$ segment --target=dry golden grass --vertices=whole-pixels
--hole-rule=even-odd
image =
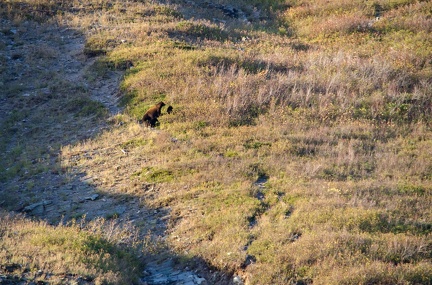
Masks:
[[[206,20],[184,19],[181,14],[191,8],[179,1],[172,5],[161,5],[151,1],[132,2],[80,1],[58,8],[64,12],[53,18],[63,25],[83,29],[88,36],[86,47],[88,51],[102,54],[100,69],[118,68],[126,70],[122,83],[124,113],[108,119],[110,127],[91,139],[61,147],[61,168],[71,176],[84,173],[101,193],[136,196],[148,207],[170,209],[170,217],[166,239],[169,246],[179,254],[201,258],[217,269],[241,275],[248,284],[430,284],[432,280],[431,262],[432,198],[431,71],[430,1],[376,1],[374,5],[356,1],[306,1],[267,1],[259,6],[273,20],[247,25],[229,19],[225,26]],[[147,129],[136,121],[149,106],[161,100],[174,106],[174,113],[161,115],[159,128]],[[247,2],[238,2],[245,11],[254,10]]]

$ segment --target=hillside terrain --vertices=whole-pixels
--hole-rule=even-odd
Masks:
[[[9,0],[0,2],[0,284],[384,284],[432,284],[432,2],[415,0],[331,1],[292,0],[212,1],[190,0],[111,0]],[[175,110],[168,115],[165,106],[155,129],[138,122],[148,108],[161,101]]]

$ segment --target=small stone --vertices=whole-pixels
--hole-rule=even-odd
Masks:
[[[247,255],[245,261],[244,265],[247,266],[252,265],[250,264],[256,263],[256,257],[252,255]]]
[[[88,197],[84,198],[84,200],[89,200],[93,201],[99,198],[99,194],[94,194]]]
[[[192,277],[194,278],[194,282],[199,285],[202,285],[207,284],[207,280],[205,278],[201,278],[195,275]]]
[[[233,281],[234,284],[238,285],[242,285],[244,284],[243,281],[240,276],[234,276]]]
[[[151,273],[145,270],[142,272],[143,276],[150,276],[151,274]]]

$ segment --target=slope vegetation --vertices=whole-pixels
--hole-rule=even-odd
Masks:
[[[10,75],[1,84],[7,92],[1,98],[10,112],[1,115],[3,135],[0,139],[1,159],[1,206],[8,210],[19,210],[60,189],[64,196],[51,202],[70,201],[76,193],[68,187],[91,190],[104,197],[112,211],[95,213],[81,203],[62,209],[67,220],[78,218],[87,212],[94,221],[98,215],[123,223],[130,221],[143,237],[150,231],[145,244],[152,253],[171,251],[178,256],[178,263],[198,260],[223,274],[207,281],[222,284],[229,283],[221,275],[233,275],[249,284],[432,284],[432,132],[431,128],[432,110],[432,2],[419,0],[333,1],[286,0],[248,1],[110,1],[100,0],[74,1],[26,0],[0,3],[1,12],[9,24],[1,33],[19,43],[20,30],[31,24],[60,26],[84,35],[83,60],[93,62],[77,80],[88,83],[79,87],[44,81],[48,86],[19,85],[3,65],[2,73]],[[160,101],[174,107],[174,113],[161,115],[158,127],[151,129],[137,123],[147,108]],[[29,56],[18,53],[1,57],[2,62],[43,59],[55,61],[58,55],[48,47],[32,50]],[[107,92],[118,87],[121,95],[117,106],[112,95],[99,101],[87,87],[92,85]],[[72,128],[61,133],[46,121],[70,121]],[[42,211],[33,214],[54,223],[61,218]],[[137,251],[135,242],[127,241],[115,250]],[[97,82],[112,83],[122,74],[119,86],[103,89]],[[52,142],[42,136],[42,128],[56,135]],[[31,131],[23,131],[26,118],[32,118]],[[47,176],[58,181],[55,187],[46,187]],[[131,282],[117,274],[113,283]],[[115,272],[121,270],[117,265],[108,265]],[[148,213],[140,217],[136,213],[141,210]],[[163,247],[153,240],[163,239]],[[47,147],[54,143],[55,153]],[[59,96],[59,89],[69,95]],[[90,125],[95,132],[86,133]],[[35,89],[37,94],[24,95]],[[53,227],[61,233],[64,227]]]

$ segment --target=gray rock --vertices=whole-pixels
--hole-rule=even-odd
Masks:
[[[233,281],[234,284],[238,285],[242,285],[244,284],[242,278],[239,276],[234,276]]]
[[[79,202],[84,202],[89,200],[90,201],[94,201],[99,198],[99,194],[94,194],[92,195],[84,198]]]
[[[45,206],[50,204],[53,202],[51,201],[40,201],[42,202],[35,203],[25,207],[23,210],[25,212],[30,213],[34,215],[38,215],[43,213],[45,209]]]
[[[195,275],[193,276],[195,284],[202,285],[203,285],[207,284],[207,280],[205,278],[201,278]]]
[[[175,269],[172,261],[173,260],[169,259],[161,263],[154,262],[147,265],[147,269],[143,272],[143,276],[141,281],[149,284],[158,285],[172,284],[185,285],[207,285],[207,280],[198,276],[193,272],[188,270],[183,271]]]
[[[121,206],[117,206],[115,210],[115,212],[119,215],[121,215],[125,213],[127,209],[128,208],[124,205],[119,205]]]

